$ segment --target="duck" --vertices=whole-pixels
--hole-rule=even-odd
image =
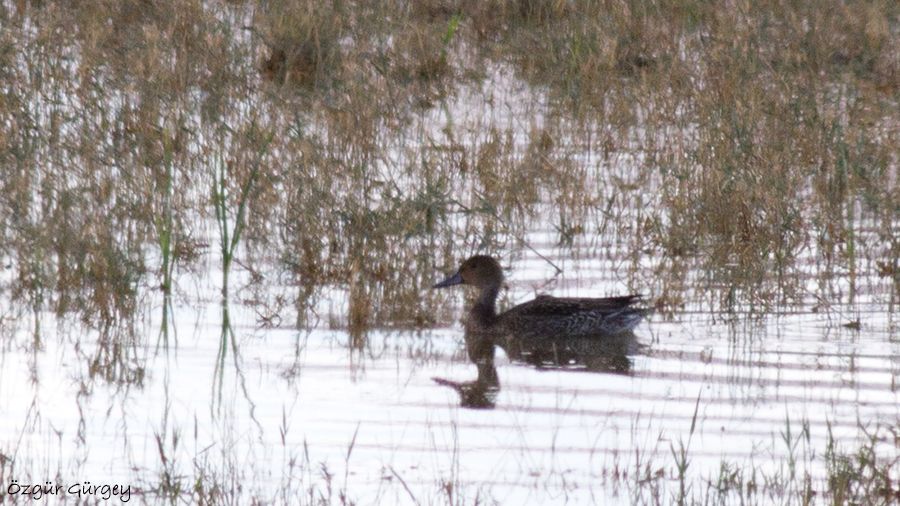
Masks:
[[[634,342],[632,331],[650,311],[641,306],[642,298],[639,294],[598,298],[563,298],[540,294],[535,299],[515,306],[501,313],[496,311],[496,301],[504,281],[503,269],[495,258],[485,255],[475,255],[464,261],[456,272],[432,286],[439,289],[460,285],[471,286],[478,290],[478,296],[468,313],[465,324],[465,341],[469,357],[475,364],[493,362],[494,344],[500,346],[510,358],[529,362],[547,360],[547,354],[559,359],[560,354],[571,356],[582,354],[607,355],[625,353]]]

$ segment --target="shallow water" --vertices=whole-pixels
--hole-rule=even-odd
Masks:
[[[760,319],[688,308],[673,315],[653,315],[635,330],[643,349],[632,358],[631,375],[537,368],[510,362],[498,351],[499,390],[494,409],[464,409],[454,391],[433,382],[433,377],[472,381],[477,373],[465,356],[459,323],[423,331],[371,330],[364,350],[350,350],[347,331],[322,324],[312,331],[258,327],[258,318],[239,292],[228,308],[236,343],[226,340],[224,358],[219,362],[223,311],[215,284],[184,283],[196,292],[174,304],[173,326],[166,340],[159,338],[161,301],[153,305],[137,328],[133,347],[121,351],[117,378],[91,376],[91,366],[101,354],[96,335],[43,314],[39,344],[23,319],[1,356],[0,379],[2,453],[15,462],[8,472],[20,482],[131,484],[133,496],[156,501],[160,493],[186,497],[198,482],[240,502],[249,497],[276,502],[345,496],[360,503],[496,500],[500,503],[562,501],[630,504],[656,495],[674,500],[679,490],[678,457],[686,454],[689,497],[710,496],[725,464],[753,480],[760,496],[788,496],[807,472],[815,484],[826,477],[825,453],[830,440],[850,452],[862,443],[863,430],[878,435],[879,459],[899,457],[892,429],[900,416],[896,386],[900,364],[895,315],[872,309],[864,302],[821,310],[793,307]],[[506,299],[514,304],[531,298],[537,287],[558,295],[599,296],[630,291],[610,274],[605,261],[567,258],[546,247],[538,250],[563,269],[561,276],[534,252],[512,262]],[[343,314],[343,300],[321,300],[320,311]],[[843,326],[859,317],[859,331]],[[460,298],[447,300],[461,315]]]
[[[0,484],[0,504],[12,483],[103,484],[128,486],[133,501],[307,503],[418,504],[676,503],[681,494],[696,502],[797,502],[807,477],[820,500],[830,472],[829,452],[853,453],[873,435],[879,463],[899,458],[897,439],[900,356],[894,284],[875,274],[874,259],[860,257],[856,273],[823,268],[812,238],[792,265],[802,272],[803,303],[763,308],[738,305],[729,313],[709,299],[721,295],[720,279],[691,263],[676,293],[688,301],[684,306],[668,303],[634,331],[643,348],[631,358],[629,375],[536,367],[511,362],[498,351],[499,391],[491,409],[463,409],[458,394],[432,378],[471,381],[477,373],[463,351],[463,290],[442,294],[451,315],[427,330],[369,329],[364,349],[352,349],[346,322],[349,309],[347,287],[330,287],[316,305],[312,330],[294,330],[290,310],[265,325],[246,271],[235,265],[230,303],[220,302],[221,259],[208,252],[204,271],[182,274],[163,334],[164,303],[155,287],[142,286],[143,313],[132,329],[110,336],[50,314],[3,306],[0,315]],[[578,183],[596,186],[596,202],[584,207],[585,233],[567,248],[550,224],[563,221],[552,212],[536,212],[538,221],[504,259],[510,278],[501,305],[521,304],[539,293],[587,297],[643,292],[652,300],[664,294],[667,264],[638,235],[643,208],[657,206],[659,177],[650,175],[632,191],[616,194],[640,175],[642,152],[600,153],[602,125],[586,126],[584,146],[566,138],[567,121],[557,119],[559,160],[590,172]],[[476,159],[494,127],[514,146],[508,156],[522,156],[545,122],[546,96],[515,80],[502,65],[483,80],[384,139],[383,158],[367,177],[388,179],[401,188],[422,183],[420,174],[396,175],[405,165],[450,162],[428,151],[457,150]],[[497,220],[462,213],[445,218],[460,231]],[[858,243],[880,245],[877,231],[861,223],[855,230]],[[216,227],[200,225],[196,241],[215,245]],[[472,177],[453,193],[461,195],[478,186]],[[295,293],[296,287],[270,286],[271,292]],[[438,282],[446,272],[423,273]],[[197,200],[208,206],[205,186]],[[859,249],[877,256],[880,246]],[[673,129],[689,136],[690,124]],[[211,141],[212,151],[228,148]],[[253,109],[252,99],[237,108]]]

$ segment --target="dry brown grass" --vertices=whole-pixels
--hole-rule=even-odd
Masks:
[[[16,265],[10,298],[62,312],[77,311],[88,320],[115,320],[133,314],[143,288],[161,286],[168,292],[167,272],[189,268],[213,239],[206,232],[214,168],[224,164],[228,194],[239,194],[255,166],[262,168],[249,194],[246,231],[238,254],[249,268],[277,260],[296,287],[295,306],[304,324],[322,286],[344,287],[351,296],[346,323],[359,336],[372,325],[426,326],[444,317],[433,294],[423,295],[435,274],[474,250],[510,254],[542,205],[554,207],[561,245],[628,243],[632,283],[646,285],[668,310],[701,297],[725,308],[806,300],[801,281],[811,269],[797,260],[815,250],[820,260],[811,270],[823,279],[881,274],[900,287],[897,154],[898,6],[886,0],[860,3],[739,2],[726,8],[702,2],[501,1],[351,2],[291,1],[207,3],[189,0],[167,3],[126,2],[4,2],[0,14],[0,157],[2,254]],[[531,85],[537,102],[518,123],[433,126],[428,119],[500,66]],[[647,255],[661,259],[659,271],[649,272],[639,266]],[[616,165],[623,153],[634,157],[627,168]],[[834,297],[824,280],[820,298]]]

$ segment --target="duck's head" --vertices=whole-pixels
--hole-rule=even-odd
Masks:
[[[481,289],[491,287],[500,287],[503,281],[503,273],[499,263],[494,258],[484,255],[477,255],[470,258],[463,262],[458,271],[441,282],[434,285],[433,288],[441,288],[455,285],[464,284],[474,286]]]

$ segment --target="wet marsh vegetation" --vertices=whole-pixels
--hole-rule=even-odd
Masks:
[[[766,2],[496,1],[119,1],[72,2],[0,0],[0,483],[77,482],[128,483],[141,501],[181,503],[371,503],[618,502],[627,504],[888,503],[898,500],[898,306],[900,294],[900,9],[895,2]],[[628,362],[628,375],[499,364],[501,390],[494,411],[460,409],[457,394],[431,382],[431,377],[471,378],[458,324],[466,298],[429,288],[475,252],[497,256],[512,274],[500,302],[507,307],[542,293],[592,297],[641,292],[656,311],[635,333],[646,349]]]

